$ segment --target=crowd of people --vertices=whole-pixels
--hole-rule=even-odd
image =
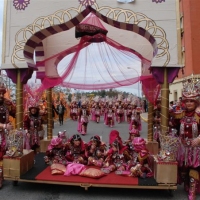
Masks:
[[[52,103],[52,119],[58,114],[58,120],[61,126],[64,124],[64,113],[69,112],[70,118],[77,122],[77,131],[81,134],[75,134],[70,138],[66,139],[64,134],[59,134],[57,138],[53,138],[47,150],[45,163],[52,163],[57,162],[66,165],[69,163],[81,163],[85,165],[94,165],[98,167],[105,173],[109,173],[113,171],[117,174],[123,174],[142,177],[151,176],[150,155],[146,147],[144,138],[140,138],[141,124],[140,114],[148,110],[147,105],[144,101],[142,102],[135,96],[129,96],[126,98],[119,94],[118,98],[101,98],[97,96],[91,99],[84,98],[79,101],[73,98],[68,108],[61,101],[56,104]],[[176,153],[176,160],[178,163],[178,178],[177,183],[181,184],[184,183],[184,187],[187,192],[190,200],[196,199],[196,193],[200,191],[200,124],[200,89],[198,80],[190,79],[184,83],[182,95],[176,103],[170,101],[169,110],[169,126],[167,134],[173,132],[173,137],[178,137],[180,142],[179,148]],[[36,153],[39,151],[40,141],[44,136],[44,130],[43,125],[46,121],[47,109],[43,109],[37,104],[29,104],[28,111],[24,115],[23,123],[24,137],[24,149],[33,149]],[[0,86],[0,180],[0,188],[2,187],[3,175],[2,161],[3,157],[6,153],[6,136],[14,127],[10,120],[10,115],[15,119],[16,111],[16,105],[5,97],[6,89],[5,85],[1,81]],[[90,141],[85,142],[81,139],[81,135],[87,134],[88,125],[89,121],[94,121],[97,125],[102,122],[107,126],[114,127],[116,123],[127,122],[127,128],[129,131],[129,136],[127,141],[122,141],[119,132],[111,129],[109,143],[108,147],[103,143],[98,135],[91,137]],[[159,144],[161,148],[159,135],[162,133],[161,126],[161,100],[158,98],[155,103],[153,118],[154,138]]]
[[[82,164],[88,166],[95,166],[102,170],[106,175],[114,171],[117,175],[124,175],[144,178],[153,176],[152,169],[152,158],[149,152],[146,147],[146,142],[144,138],[139,137],[133,133],[131,133],[127,141],[122,141],[120,134],[117,130],[111,130],[109,137],[109,146],[107,147],[105,143],[101,139],[99,135],[92,136],[88,142],[84,141],[79,134],[74,134],[71,138],[67,139],[65,133],[60,132],[57,137],[52,139],[47,149],[45,158],[45,162],[50,165],[57,163],[68,167],[67,168],[70,172],[71,162],[74,168],[78,164]]]
[[[131,129],[136,129],[141,130],[141,123],[140,114],[144,111],[141,106],[139,98],[135,96],[131,95],[127,98],[124,99],[120,94],[117,98],[108,98],[110,97],[101,98],[97,96],[90,100],[86,98],[82,100],[80,105],[78,105],[76,98],[72,99],[72,101],[70,105],[70,116],[72,120],[77,121],[78,121],[77,130],[79,132],[83,135],[87,133],[87,127],[90,120],[96,122],[97,124],[101,122],[102,121],[105,125],[110,127],[114,127],[115,123],[127,122],[128,125],[129,123],[129,128],[128,126],[129,131],[134,131]]]

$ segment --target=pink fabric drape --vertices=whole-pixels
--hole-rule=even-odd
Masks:
[[[131,61],[131,59],[137,63],[138,68],[141,67],[141,63],[150,66],[150,61],[146,59],[140,54],[134,50],[126,47],[109,38],[104,35],[99,33],[93,36],[85,36],[81,38],[79,44],[51,57],[44,60],[43,64],[48,61],[56,58],[55,65],[57,67],[61,60],[70,54],[74,52],[73,56],[65,68],[64,72],[61,76],[56,78],[48,77],[47,76],[43,79],[42,84],[39,89],[40,92],[48,88],[53,87],[59,85],[66,87],[85,90],[101,89],[114,88],[118,87],[131,85],[137,82],[148,78],[148,75],[144,77],[139,74],[134,67],[132,70],[134,74],[130,77],[130,71],[123,69],[128,68],[126,65],[128,60]],[[88,70],[85,66],[88,64],[87,55],[85,55],[85,60],[81,67],[85,69],[85,71],[81,76],[80,80],[83,80],[80,82],[74,82],[74,79],[77,75],[80,76],[75,70],[79,67],[80,63],[77,64],[79,57],[80,51],[93,43],[101,43],[98,47],[98,55],[93,57],[94,61],[94,67],[100,78],[99,83],[93,84],[95,83],[91,82],[87,76]],[[103,66],[98,67],[98,58],[103,64]],[[115,67],[117,74],[113,75],[113,67]],[[107,78],[105,78],[105,74],[108,74]],[[42,63],[38,62],[38,66]],[[102,73],[102,68],[105,70]],[[95,77],[95,74],[92,75]],[[106,46],[103,45],[106,44]]]

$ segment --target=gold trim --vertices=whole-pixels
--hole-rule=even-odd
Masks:
[[[147,138],[148,142],[152,142],[153,140],[153,116],[154,108],[153,110],[154,106],[151,102],[149,102],[148,107],[147,123],[148,122],[147,128],[148,126]]]
[[[163,131],[167,131],[168,129],[169,115],[168,117],[169,111],[169,84],[167,80],[168,76],[168,70],[166,66],[164,69],[164,82],[161,86],[161,128]]]
[[[130,185],[132,186],[124,185],[120,185],[102,184],[91,184],[85,185],[84,183],[85,187],[93,187],[116,188],[129,188],[146,189],[158,189],[175,190],[177,189],[177,185],[175,184],[169,184],[165,183],[167,184],[159,184],[156,186],[150,186]],[[14,178],[4,177],[4,180],[17,181],[21,182],[34,183],[54,184],[61,185],[78,186],[82,187],[80,182],[78,182],[78,177],[77,179],[77,183],[67,182],[52,181],[48,181],[30,180],[19,179],[18,177]]]
[[[2,32],[3,36],[2,39],[2,63],[5,63],[6,51],[5,53],[6,49],[5,51],[6,47],[6,33],[7,23],[6,25],[7,19],[7,14],[8,0],[4,0],[4,4],[3,17],[3,28]]]
[[[135,24],[142,27],[150,33],[154,38],[159,40],[158,47],[158,53],[156,56],[157,58],[162,57],[164,58],[163,66],[167,66],[170,60],[169,44],[166,38],[166,34],[164,30],[156,25],[155,21],[149,18],[145,15],[141,13],[136,13],[131,10],[124,9],[118,8],[113,8],[106,6],[98,7],[97,3],[94,4],[95,9],[100,13],[114,20],[118,20],[123,14],[124,22],[128,23]],[[46,16],[42,16],[38,18],[31,24],[26,27],[21,29],[16,33],[15,40],[15,45],[13,49],[13,53],[11,57],[11,63],[14,64],[17,59],[17,63],[26,61],[24,57],[19,56],[24,54],[19,52],[24,50],[25,44],[30,37],[30,34],[33,35],[40,30],[44,29],[44,28],[58,24],[61,24],[70,20],[81,12],[85,8],[81,5],[77,8],[70,8],[66,10],[59,10],[51,15]],[[21,41],[21,37],[19,35],[23,37]]]
[[[23,109],[23,85],[21,81],[21,73],[19,68],[16,73],[17,73],[17,77],[16,92],[16,128],[18,129],[23,128],[23,112],[24,114]]]
[[[50,140],[53,138],[53,126],[52,128],[53,123],[52,112],[55,112],[52,109],[52,88],[50,88],[46,90],[47,94],[47,139]]]

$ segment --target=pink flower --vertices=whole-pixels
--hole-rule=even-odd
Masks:
[[[29,3],[30,5],[30,0],[13,0],[13,7],[14,5],[15,9],[20,10],[25,10],[25,9],[28,5]]]

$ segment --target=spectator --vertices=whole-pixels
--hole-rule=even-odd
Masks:
[[[66,109],[61,100],[58,106],[57,104],[57,108],[56,108],[59,118],[60,127],[62,124],[63,126],[64,114],[64,113]]]

